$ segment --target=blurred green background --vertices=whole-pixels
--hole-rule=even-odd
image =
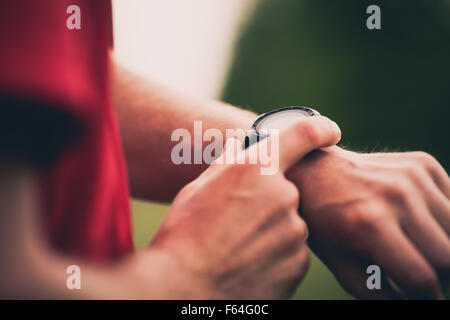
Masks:
[[[450,160],[449,136],[450,99],[450,3],[446,0],[371,1],[357,0],[323,1],[319,0],[257,0],[257,9],[242,27],[235,48],[235,54],[223,92],[223,101],[262,113],[277,107],[293,105],[311,106],[338,122],[343,132],[342,143],[348,148],[361,151],[396,150],[424,150],[434,155],[448,171]],[[313,256],[311,268],[295,295],[294,299],[350,299],[319,260]],[[133,202],[134,237],[137,248],[145,248],[169,208],[163,205]],[[366,7],[375,3],[381,7],[381,30],[367,30],[366,25]]]

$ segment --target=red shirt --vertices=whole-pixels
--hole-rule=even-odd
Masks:
[[[45,109],[50,106],[63,110],[79,123],[80,135],[68,145],[51,166],[42,173],[43,222],[51,244],[64,253],[97,261],[110,261],[133,250],[131,233],[129,199],[126,171],[117,123],[111,105],[109,87],[109,64],[108,51],[112,40],[111,3],[107,0],[10,0],[0,2],[0,96],[23,98],[39,103],[30,107]],[[65,22],[72,14],[65,12],[70,5],[78,5],[81,10],[81,29],[69,30]],[[16,121],[20,126],[20,119],[9,119],[5,121]],[[33,132],[26,132],[32,139]],[[23,114],[24,119],[30,115]],[[35,130],[41,130],[38,125]],[[2,105],[2,109],[9,107]]]

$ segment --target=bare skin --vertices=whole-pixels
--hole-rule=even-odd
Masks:
[[[183,94],[152,81],[136,75],[116,64],[113,85],[113,104],[119,121],[124,150],[127,162],[132,196],[139,198],[165,202],[171,202],[182,187],[197,177],[209,166],[205,163],[193,165],[174,165],[171,159],[171,150],[177,142],[171,142],[171,134],[175,129],[184,128],[192,132],[194,121],[201,119],[204,131],[210,128],[215,128],[220,130],[225,138],[225,129],[238,129],[247,130],[258,116],[253,113],[220,102],[201,99]],[[242,134],[238,139],[244,139]]]
[[[301,212],[311,231],[310,244],[315,252],[335,274],[340,283],[355,296],[363,298],[443,298],[443,293],[448,288],[450,273],[450,181],[446,172],[432,156],[422,152],[361,154],[333,147],[318,151],[302,162],[289,173],[289,178],[296,183],[302,193]],[[368,290],[366,284],[366,268],[374,263],[380,266],[383,278],[382,290]]]
[[[424,153],[401,153],[361,154],[343,150],[338,147],[317,153],[290,170],[289,178],[298,186],[302,194],[302,214],[311,228],[313,248],[336,275],[339,281],[354,295],[361,298],[414,297],[442,297],[442,290],[446,289],[449,272],[448,261],[450,205],[449,176],[436,160]],[[204,169],[202,165],[174,167],[168,159],[155,163],[143,162],[142,159],[152,159],[153,146],[156,142],[152,138],[156,131],[158,139],[170,140],[170,132],[177,127],[151,116],[153,107],[145,100],[129,99],[121,100],[124,105],[133,105],[134,117],[130,111],[129,119],[134,119],[139,114],[145,115],[141,127],[132,125],[132,120],[121,120],[120,114],[129,112],[117,102],[118,113],[125,142],[125,150],[130,164],[136,168],[136,182],[132,184],[135,195],[150,199],[170,200],[177,191]],[[189,129],[194,119],[203,119],[207,127],[227,128],[248,127],[256,116],[244,111],[241,117],[235,117],[240,111],[219,103],[200,103],[195,99],[176,94],[173,101],[171,91],[150,82],[146,84],[128,73],[128,81],[138,83],[141,90],[123,97],[135,97],[148,95],[160,106],[170,105],[157,110],[162,119],[170,118],[170,110],[180,110],[174,122],[182,128],[184,117],[191,122],[183,125]],[[402,277],[396,281],[403,294],[391,289],[391,285],[384,285],[382,290],[367,290],[365,269],[372,263],[380,265],[385,276],[391,278]],[[176,176],[169,175],[176,183],[154,192],[149,182],[160,173],[176,172]],[[366,232],[365,228],[383,229],[382,234],[371,235]],[[334,260],[328,257],[335,249],[336,243],[342,246]],[[409,262],[405,263],[386,264],[397,259]],[[204,118],[200,114],[209,110],[215,110]],[[168,158],[170,146],[165,146],[165,153]],[[403,250],[398,244],[404,242]],[[432,251],[435,258],[429,257]],[[382,228],[380,222],[386,225]]]
[[[173,166],[169,158],[172,145],[169,134],[176,128],[191,128],[194,120],[203,120],[204,128],[248,128],[257,115],[218,102],[204,101],[185,96],[117,68],[113,88],[113,100],[120,126],[128,167],[133,196],[151,200],[168,201],[175,199],[170,212],[149,249],[126,257],[118,265],[96,266],[80,262],[83,273],[83,289],[78,292],[65,290],[65,268],[74,261],[57,255],[45,245],[38,228],[39,207],[33,177],[35,173],[27,163],[1,166],[0,193],[2,209],[0,231],[3,245],[0,250],[1,295],[7,297],[82,298],[286,298],[302,277],[307,265],[307,250],[304,241],[304,222],[299,218],[293,218],[298,195],[281,173],[272,179],[270,193],[262,177],[251,168],[213,166],[206,170],[207,165]],[[289,176],[302,193],[302,214],[310,228],[312,247],[349,291],[361,298],[398,296],[388,285],[379,295],[360,288],[365,282],[360,273],[370,263],[380,264],[383,274],[393,279],[408,297],[441,297],[448,271],[447,251],[449,206],[448,175],[430,157],[422,154],[378,154],[362,155],[349,152],[344,154],[335,147],[318,153],[290,169]],[[329,121],[322,117],[322,122],[304,122],[281,140],[292,145],[279,150],[296,150],[296,156],[285,162],[291,166],[308,151],[337,142],[338,135]],[[230,253],[238,244],[245,243],[234,256]],[[286,192],[267,201],[279,189]],[[245,201],[238,197],[238,190],[248,197]],[[244,274],[250,263],[254,273]],[[241,232],[236,233],[236,218],[239,222]],[[241,219],[246,216],[243,210],[256,218]],[[275,246],[285,249],[274,255]],[[217,193],[215,197],[208,196],[214,189]],[[204,200],[192,203],[193,198]]]
[[[74,260],[57,256],[46,247],[38,227],[40,214],[32,172],[22,167],[2,167],[0,183],[2,212],[0,224],[4,245],[0,247],[1,267],[0,277],[1,282],[0,295],[9,298],[142,298],[153,299],[208,298],[212,299],[253,298],[288,298],[308,268],[308,252],[306,244],[306,225],[297,214],[299,196],[297,188],[282,173],[313,149],[334,144],[340,139],[340,132],[335,123],[324,117],[315,119],[306,119],[294,125],[282,133],[284,149],[280,154],[280,173],[272,176],[261,176],[258,169],[259,165],[221,164],[212,165],[198,178],[184,188],[175,199],[170,212],[149,249],[128,257],[116,265],[104,266],[84,264],[80,262],[83,275],[83,290],[73,292],[65,288],[65,270]],[[321,133],[319,139],[310,142],[302,133],[314,130]],[[247,157],[247,152],[241,151],[236,157]],[[218,191],[213,196],[211,192],[212,187]],[[235,146],[241,142],[234,141]]]

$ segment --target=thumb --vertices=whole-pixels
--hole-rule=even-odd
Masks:
[[[284,130],[281,131],[279,135],[279,158],[280,168],[284,171],[293,166],[296,162],[300,160],[307,154],[315,149],[336,144],[341,139],[341,132],[337,124],[326,117],[322,116],[304,118]]]

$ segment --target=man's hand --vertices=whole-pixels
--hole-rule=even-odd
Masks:
[[[309,152],[319,147],[333,145],[339,141],[340,131],[334,123],[323,117],[304,119],[280,133],[279,173],[269,176],[260,175],[260,164],[250,164],[247,157],[258,144],[253,145],[246,151],[240,150],[236,156],[236,163],[241,163],[242,157],[246,159],[245,164],[220,164],[220,159],[216,160],[201,176],[183,188],[176,198],[167,216],[150,247],[153,252],[157,251],[166,256],[168,272],[173,276],[172,283],[179,287],[172,291],[174,297],[185,298],[237,299],[248,298],[259,299],[288,298],[308,268],[309,251],[305,243],[307,236],[306,225],[297,213],[299,194],[296,186],[285,178],[284,172]],[[224,151],[229,157],[229,152],[242,143],[231,140]]]
[[[332,271],[343,286],[351,293],[360,298],[400,298],[399,291],[408,298],[442,298],[450,277],[450,181],[446,172],[432,156],[422,152],[397,153],[360,154],[332,147],[314,153],[289,172],[288,177],[296,183],[302,193],[301,212],[309,227],[311,234],[309,243],[314,251]],[[379,265],[382,273],[382,290],[368,290],[366,283],[367,278],[366,269],[371,264]]]

